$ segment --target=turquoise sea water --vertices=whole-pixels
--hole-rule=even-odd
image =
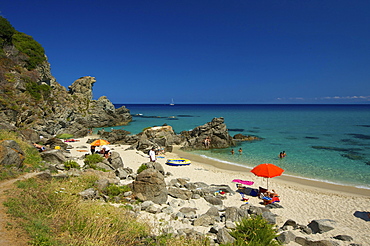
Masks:
[[[173,105],[125,105],[131,112],[134,121],[123,128],[135,134],[141,132],[143,128],[150,126],[159,126],[165,123],[172,126],[176,133],[194,128],[210,121],[215,117],[223,117],[231,135],[239,133],[246,135],[255,135],[264,139],[260,141],[245,142],[234,148],[236,153],[231,156],[230,149],[225,149],[193,152],[194,153],[229,163],[251,167],[264,163],[272,163],[285,169],[285,174],[306,178],[370,189],[370,105]],[[278,154],[282,151],[286,151],[287,157],[279,160]],[[240,146],[243,150],[242,156],[236,152]],[[122,106],[117,104],[116,107]]]

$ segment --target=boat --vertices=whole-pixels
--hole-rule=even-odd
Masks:
[[[177,159],[168,159],[166,163],[167,165],[174,166],[184,166],[192,164],[190,163],[192,162],[188,159],[181,158]]]
[[[175,104],[174,105],[174,100],[172,98],[170,105],[170,106],[174,106]]]

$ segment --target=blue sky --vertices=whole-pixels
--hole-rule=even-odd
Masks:
[[[93,87],[94,99],[105,95],[114,103],[169,103],[172,97],[176,103],[370,103],[370,0],[345,1],[341,0],[278,1],[232,0],[195,1],[153,0],[134,1],[54,0],[3,0],[0,4],[0,12],[17,30],[30,35],[44,47],[52,69],[52,73],[60,84],[67,87],[82,76],[94,76],[97,80]]]

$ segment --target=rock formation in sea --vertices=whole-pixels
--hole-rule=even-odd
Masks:
[[[78,79],[67,89],[59,84],[51,73],[50,66],[42,46],[31,37],[23,33],[17,32],[5,18],[0,17],[0,21],[4,30],[0,31],[0,67],[0,129],[14,130],[18,129],[31,129],[46,137],[66,133],[77,137],[86,136],[88,128],[123,125],[131,121],[130,111],[124,107],[117,109],[104,95],[97,100],[93,100],[92,88],[96,81],[95,77],[86,76]]]

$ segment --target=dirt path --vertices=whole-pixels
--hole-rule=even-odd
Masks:
[[[16,227],[11,218],[6,214],[7,209],[3,204],[7,199],[5,191],[11,188],[16,181],[21,180],[27,179],[31,177],[36,175],[38,173],[29,173],[15,179],[7,180],[0,182],[0,245],[15,246],[25,246],[30,244],[26,243],[30,240],[27,236],[25,232],[19,228]]]

